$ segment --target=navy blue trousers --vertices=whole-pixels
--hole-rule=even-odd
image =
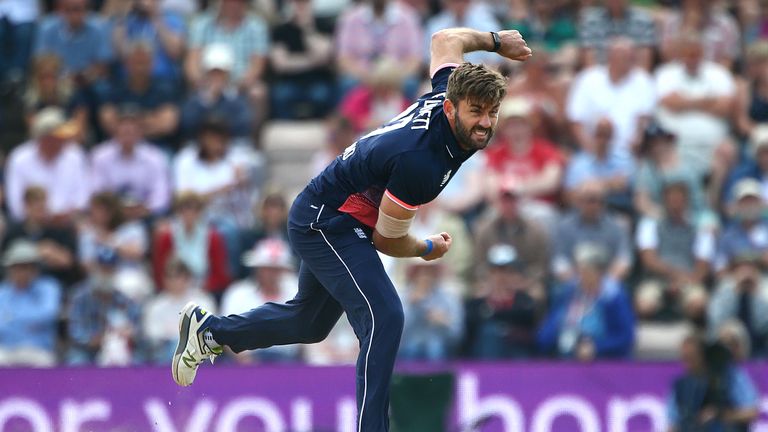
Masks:
[[[360,352],[357,362],[356,384],[358,411],[357,432],[388,432],[389,386],[403,328],[403,307],[394,287],[385,271],[371,240],[371,230],[350,216],[324,206],[322,199],[305,190],[295,201],[289,213],[289,238],[291,245],[302,260],[299,275],[299,287],[296,297],[284,304],[269,303],[239,315],[215,318],[209,328],[218,343],[229,346],[234,352],[297,343],[315,343],[324,340],[344,311],[360,342]]]

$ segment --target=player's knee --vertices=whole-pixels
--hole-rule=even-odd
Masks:
[[[387,328],[390,331],[402,331],[404,324],[404,313],[402,305],[398,301],[397,303],[380,309],[375,316],[377,326],[381,322],[383,328]]]
[[[332,326],[328,327],[318,325],[310,327],[306,332],[303,339],[303,343],[318,343],[326,339],[333,327]]]

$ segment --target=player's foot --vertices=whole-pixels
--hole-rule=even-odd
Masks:
[[[172,373],[174,381],[181,386],[188,386],[192,384],[195,378],[197,369],[205,360],[210,359],[212,363],[215,356],[221,353],[221,348],[213,349],[209,348],[203,340],[206,323],[212,315],[191,301],[180,311],[179,328],[179,339],[172,363]]]

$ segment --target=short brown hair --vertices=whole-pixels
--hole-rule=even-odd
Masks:
[[[124,223],[124,217],[122,205],[119,197],[114,193],[107,191],[103,191],[93,195],[90,200],[90,206],[100,206],[105,209],[109,216],[109,220],[107,222],[109,229],[114,230]]]
[[[448,80],[446,94],[446,98],[450,100],[453,104],[458,106],[459,101],[466,99],[474,103],[493,106],[500,103],[506,94],[507,83],[505,78],[500,74],[484,65],[465,62],[457,67],[451,74]]]
[[[47,201],[47,190],[41,187],[32,185],[28,187],[24,190],[23,197],[23,202],[26,204],[30,204],[34,202]]]

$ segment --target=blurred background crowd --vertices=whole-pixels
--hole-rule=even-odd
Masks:
[[[2,153],[2,223],[0,231],[0,365],[124,365],[169,362],[177,335],[177,311],[190,299],[219,314],[238,313],[269,301],[286,301],[295,294],[297,263],[286,241],[286,211],[299,189],[359,136],[395,116],[427,87],[429,34],[446,27],[466,26],[481,30],[518,29],[536,53],[524,64],[507,62],[490,52],[471,53],[466,60],[494,65],[509,78],[508,95],[500,107],[497,132],[490,146],[467,162],[438,199],[419,210],[411,232],[420,237],[446,230],[456,239],[447,258],[435,262],[383,259],[404,300],[406,320],[400,355],[409,360],[565,358],[587,362],[597,359],[673,359],[682,351],[690,367],[696,366],[697,340],[720,340],[738,361],[768,355],[768,53],[768,2],[757,0],[548,0],[260,0],[48,0],[0,0],[0,149]],[[326,342],[310,346],[289,346],[227,356],[230,362],[354,363],[358,343],[344,317]]]

